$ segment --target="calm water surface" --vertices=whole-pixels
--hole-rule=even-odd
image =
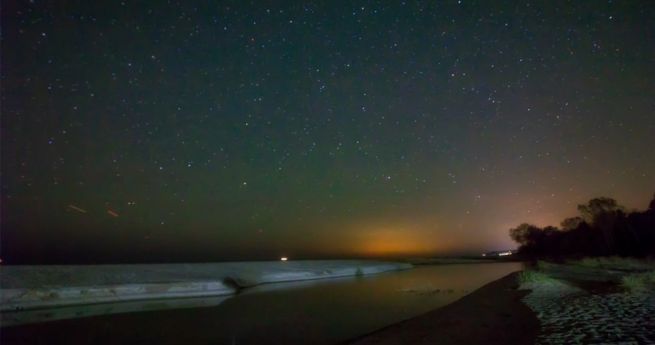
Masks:
[[[0,328],[1,344],[75,344],[82,343],[105,344],[250,344],[333,344],[358,336],[450,303],[485,284],[522,268],[520,263],[493,263],[432,266],[420,266],[415,269],[356,278],[265,285],[245,290],[237,296],[226,299],[191,299],[171,304],[153,301],[119,306],[110,304],[97,306],[78,307],[61,312],[79,315],[101,314],[97,308],[128,311],[160,308],[169,305],[177,309],[132,312],[77,318]]]

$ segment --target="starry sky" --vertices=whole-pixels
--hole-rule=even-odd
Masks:
[[[576,205],[596,196],[612,196],[629,208],[645,209],[655,189],[655,4],[650,1],[315,1],[303,2],[235,1],[123,1],[2,1],[2,259],[14,263],[239,260],[243,259],[373,257],[468,254],[514,247],[507,230],[525,221],[544,226],[576,214]]]

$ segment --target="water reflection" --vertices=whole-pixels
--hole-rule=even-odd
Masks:
[[[3,344],[42,341],[47,338],[49,343],[147,343],[170,344],[185,343],[240,344],[333,344],[420,314],[449,303],[484,284],[521,268],[519,263],[485,264],[426,266],[410,270],[363,277],[264,285],[245,290],[240,294],[211,307],[159,310],[150,312],[126,313],[56,321],[4,328],[0,335]]]
[[[219,296],[217,297],[185,298],[137,301],[114,303],[105,303],[90,305],[78,305],[72,306],[7,312],[2,313],[2,327],[32,323],[36,323],[94,316],[107,315],[122,313],[144,312],[171,309],[197,308],[206,307],[213,307],[218,305],[231,296]]]

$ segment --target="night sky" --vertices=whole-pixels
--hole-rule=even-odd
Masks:
[[[2,259],[13,263],[44,262],[192,261],[205,260],[300,258],[466,254],[514,247],[507,230],[525,221],[550,226],[576,213],[576,205],[596,196],[612,196],[629,208],[645,209],[655,189],[655,4],[651,1],[555,1],[519,2],[462,0],[445,2],[339,1],[297,3],[245,2],[2,1]]]

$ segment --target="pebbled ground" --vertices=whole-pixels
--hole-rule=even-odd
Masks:
[[[554,280],[545,283],[531,284],[524,284],[522,288],[532,289],[532,292],[523,298],[524,303],[530,307],[536,314],[542,324],[535,344],[655,344],[655,291],[636,293],[617,292],[600,294],[588,292],[561,281]]]

